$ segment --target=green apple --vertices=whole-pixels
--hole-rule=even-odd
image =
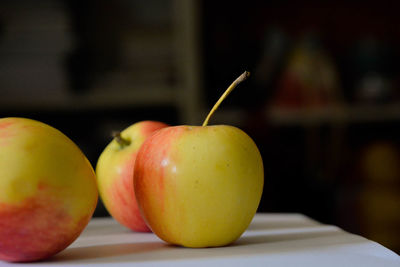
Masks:
[[[143,216],[154,233],[163,240],[169,243],[190,247],[211,247],[228,245],[238,239],[247,228],[256,212],[262,195],[264,179],[263,163],[259,150],[251,138],[244,132],[236,127],[224,125],[207,126],[209,118],[221,102],[237,84],[249,75],[246,71],[227,90],[214,107],[202,126],[182,126],[168,127],[160,130],[145,141],[137,154],[134,173],[134,185],[136,197]]]
[[[98,197],[95,174],[91,165],[79,148],[67,137],[59,131],[43,123],[34,120],[22,118],[1,118],[0,124],[0,259],[13,262],[21,262],[41,260],[49,257],[63,250],[75,240],[86,226],[91,218],[96,206]]]
[[[97,182],[100,195],[103,202],[109,213],[121,224],[135,231],[146,232],[150,231],[143,219],[138,208],[134,192],[133,184],[132,180],[135,160],[137,152],[144,141],[156,131],[169,125],[155,121],[141,121],[130,126],[120,133],[117,134],[100,155],[96,166]]]

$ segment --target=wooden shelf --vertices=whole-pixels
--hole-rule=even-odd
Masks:
[[[293,109],[289,109],[278,107],[273,107],[265,111],[265,116],[268,121],[274,124],[289,125],[299,124],[302,125],[313,125],[325,123],[350,123],[375,122],[391,120],[400,120],[400,103],[390,103],[392,104],[372,105],[337,106],[327,107]]]
[[[266,122],[276,125],[283,125],[290,126],[297,125],[301,126],[327,124],[355,123],[387,121],[392,120],[400,120],[400,103],[390,103],[392,104],[372,105],[347,105],[327,107],[303,108],[297,109],[293,108],[291,109],[280,107],[271,107],[264,112]],[[228,108],[224,107],[219,109],[213,116],[209,124],[225,124],[237,126],[239,127],[245,125],[246,120],[250,114],[244,108]],[[205,109],[198,113],[197,119],[200,123],[202,118],[204,119],[208,111]]]
[[[27,111],[34,110],[67,111],[96,110],[101,109],[116,108],[139,107],[172,106],[176,105],[177,99],[177,90],[171,87],[162,85],[143,88],[136,88],[135,90],[111,89],[107,91],[103,90],[92,90],[82,93],[66,93],[49,96],[42,95],[35,97],[3,97],[0,101],[0,111],[19,110]]]

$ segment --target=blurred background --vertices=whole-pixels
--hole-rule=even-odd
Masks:
[[[148,119],[164,121],[170,124],[201,124],[210,108],[231,82],[246,69],[252,75],[229,96],[212,119],[211,124],[223,123],[240,127],[254,139],[262,154],[265,167],[265,186],[259,212],[293,212],[305,214],[324,223],[336,224],[346,230],[377,241],[395,251],[400,253],[400,49],[400,3],[393,1],[360,1],[347,3],[312,1],[246,1],[238,5],[227,1],[146,0],[87,1],[47,0],[2,0],[0,4],[0,117],[17,116],[40,120],[59,129],[79,145],[94,166],[100,153],[110,141],[112,130],[121,130],[137,121]],[[94,216],[107,216],[104,208],[100,202]]]

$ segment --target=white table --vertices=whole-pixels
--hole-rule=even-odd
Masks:
[[[371,241],[359,236],[348,233],[335,226],[321,224],[299,214],[257,214],[249,228],[239,240],[229,247],[193,249],[172,246],[165,243],[151,233],[135,233],[128,230],[109,218],[97,218],[92,220],[79,238],[68,248],[54,257],[44,262],[35,263],[34,266],[66,266],[70,265],[79,266],[95,265],[100,266],[239,266],[343,266],[377,266],[381,267],[400,266],[400,258],[397,254],[375,242]],[[13,264],[0,262],[0,266],[18,266],[21,264]]]

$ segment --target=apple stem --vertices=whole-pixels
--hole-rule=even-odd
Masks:
[[[122,148],[129,145],[130,143],[130,141],[126,139],[121,136],[121,132],[117,131],[113,132],[112,135],[113,137],[120,146]]]
[[[250,73],[251,72],[246,71],[240,75],[226,90],[213,107],[207,116],[205,120],[202,125],[203,126],[207,126],[210,118],[218,108],[221,103],[232,91],[237,85],[245,80],[249,77]]]

